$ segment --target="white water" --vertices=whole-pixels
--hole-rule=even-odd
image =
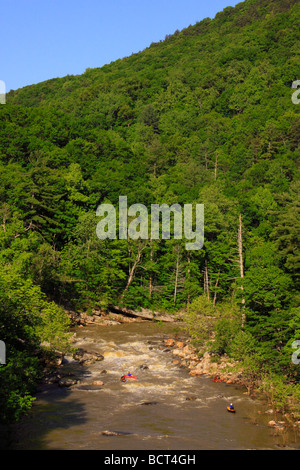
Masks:
[[[52,386],[41,391],[30,415],[19,428],[19,441],[14,447],[24,449],[107,449],[111,450],[136,449],[202,450],[206,449],[277,449],[289,439],[283,434],[277,435],[266,425],[270,417],[264,413],[266,407],[261,401],[251,399],[244,390],[233,385],[212,382],[209,377],[191,377],[186,370],[175,365],[172,354],[159,349],[165,329],[146,323],[134,323],[107,327],[97,326],[76,329],[76,347],[98,352],[104,356],[104,360],[86,367],[70,365],[66,366],[72,372],[80,373],[81,383],[68,389]],[[120,377],[129,372],[137,377],[122,384]],[[229,402],[234,402],[237,411],[234,415],[227,412],[226,407]],[[296,445],[290,435],[287,449]],[[102,380],[104,386],[94,386],[91,382]],[[111,431],[119,434],[112,436],[104,435],[103,431]]]

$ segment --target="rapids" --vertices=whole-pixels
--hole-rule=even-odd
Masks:
[[[70,387],[60,387],[56,384],[45,386],[38,392],[36,401],[30,413],[17,428],[17,437],[13,449],[116,450],[153,450],[158,449],[179,450],[265,449],[296,448],[294,436],[282,432],[278,434],[267,425],[271,417],[265,413],[267,406],[260,400],[250,398],[241,387],[214,382],[208,377],[191,377],[188,370],[175,365],[171,352],[161,348],[163,336],[175,330],[173,325],[159,326],[151,322],[106,326],[95,325],[74,329],[76,334],[74,346],[97,352],[105,356],[103,361],[84,366],[71,362],[63,368],[80,378],[80,382]],[[122,383],[120,377],[129,372],[138,377]],[[227,413],[226,406],[232,401],[237,413]],[[92,385],[95,381],[99,383],[104,385]]]

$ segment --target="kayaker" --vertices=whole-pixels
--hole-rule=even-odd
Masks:
[[[229,406],[231,410],[234,410],[234,407],[232,403],[231,402],[230,406]]]

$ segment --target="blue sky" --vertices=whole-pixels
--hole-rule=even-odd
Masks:
[[[0,0],[1,12],[0,33],[1,53],[0,79],[5,82],[7,91],[53,78],[81,74],[88,68],[100,67],[113,61],[144,49],[154,42],[164,39],[166,34],[172,34],[176,29],[180,30],[207,17],[213,18],[218,11],[222,11],[227,6],[234,6],[241,1],[229,0],[115,0],[108,1],[100,0]]]

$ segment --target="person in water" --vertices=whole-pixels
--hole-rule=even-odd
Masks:
[[[123,375],[122,375],[120,380],[123,382],[126,382],[126,377]]]

